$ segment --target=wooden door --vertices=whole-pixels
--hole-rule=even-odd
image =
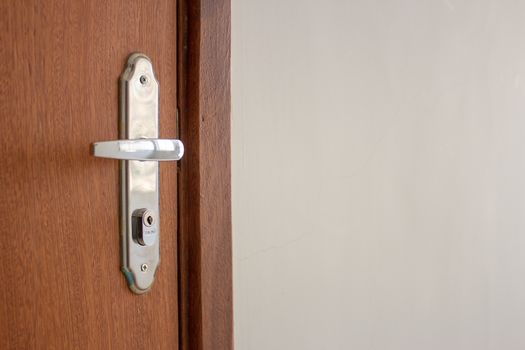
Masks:
[[[93,141],[118,139],[118,80],[129,54],[135,51],[144,52],[152,59],[160,85],[160,138],[177,138],[176,121],[177,95],[177,2],[169,0],[133,1],[81,0],[0,1],[0,87],[0,104],[1,112],[0,141],[2,151],[0,177],[1,192],[0,209],[2,222],[0,247],[3,265],[0,271],[1,298],[0,343],[1,349],[84,349],[153,349],[178,348],[177,194],[177,164],[169,162],[161,165],[161,261],[153,288],[146,295],[136,295],[130,292],[120,269],[119,218],[119,177],[117,161],[98,159],[90,156],[89,147]]]

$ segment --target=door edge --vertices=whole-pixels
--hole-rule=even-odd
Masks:
[[[230,112],[231,108],[230,81],[231,10],[230,0],[178,0],[178,99],[180,127],[180,138],[186,146],[186,153],[179,167],[179,221],[178,240],[179,278],[179,348],[183,350],[196,349],[233,349],[232,237],[231,208],[231,162],[230,139]]]

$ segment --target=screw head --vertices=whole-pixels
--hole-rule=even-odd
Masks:
[[[140,266],[142,272],[146,272],[148,269],[148,265],[146,264],[142,264],[141,267]]]
[[[142,85],[146,85],[148,81],[148,76],[144,75],[140,76],[139,80]]]

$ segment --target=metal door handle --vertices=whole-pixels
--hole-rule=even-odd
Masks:
[[[98,157],[125,160],[156,161],[176,161],[181,159],[184,153],[184,146],[180,140],[172,139],[137,139],[133,140],[124,140],[106,141],[93,143],[93,148],[92,152],[94,156]]]
[[[121,253],[122,269],[131,290],[136,293],[146,293],[152,286],[160,259],[160,213],[159,196],[160,190],[159,161],[179,160],[183,156],[184,148],[181,141],[173,139],[159,139],[159,84],[155,76],[151,60],[143,54],[135,53],[130,56],[126,67],[120,78],[120,133],[119,140],[92,143],[92,152],[94,156],[99,157],[118,159],[120,163],[121,202],[120,207]]]

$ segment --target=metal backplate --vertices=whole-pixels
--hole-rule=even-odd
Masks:
[[[156,271],[160,261],[159,239],[160,235],[159,226],[159,162],[153,161],[121,160],[121,231],[122,253],[122,270],[125,275],[130,288],[134,293],[143,293],[149,290],[154,280]],[[136,52],[129,57],[127,66],[120,79],[120,139],[158,138],[159,118],[159,84],[155,77],[151,61],[147,56]],[[146,245],[143,240],[139,241],[133,231],[134,212],[136,216],[144,212],[149,212],[151,224],[147,231],[148,237]]]

